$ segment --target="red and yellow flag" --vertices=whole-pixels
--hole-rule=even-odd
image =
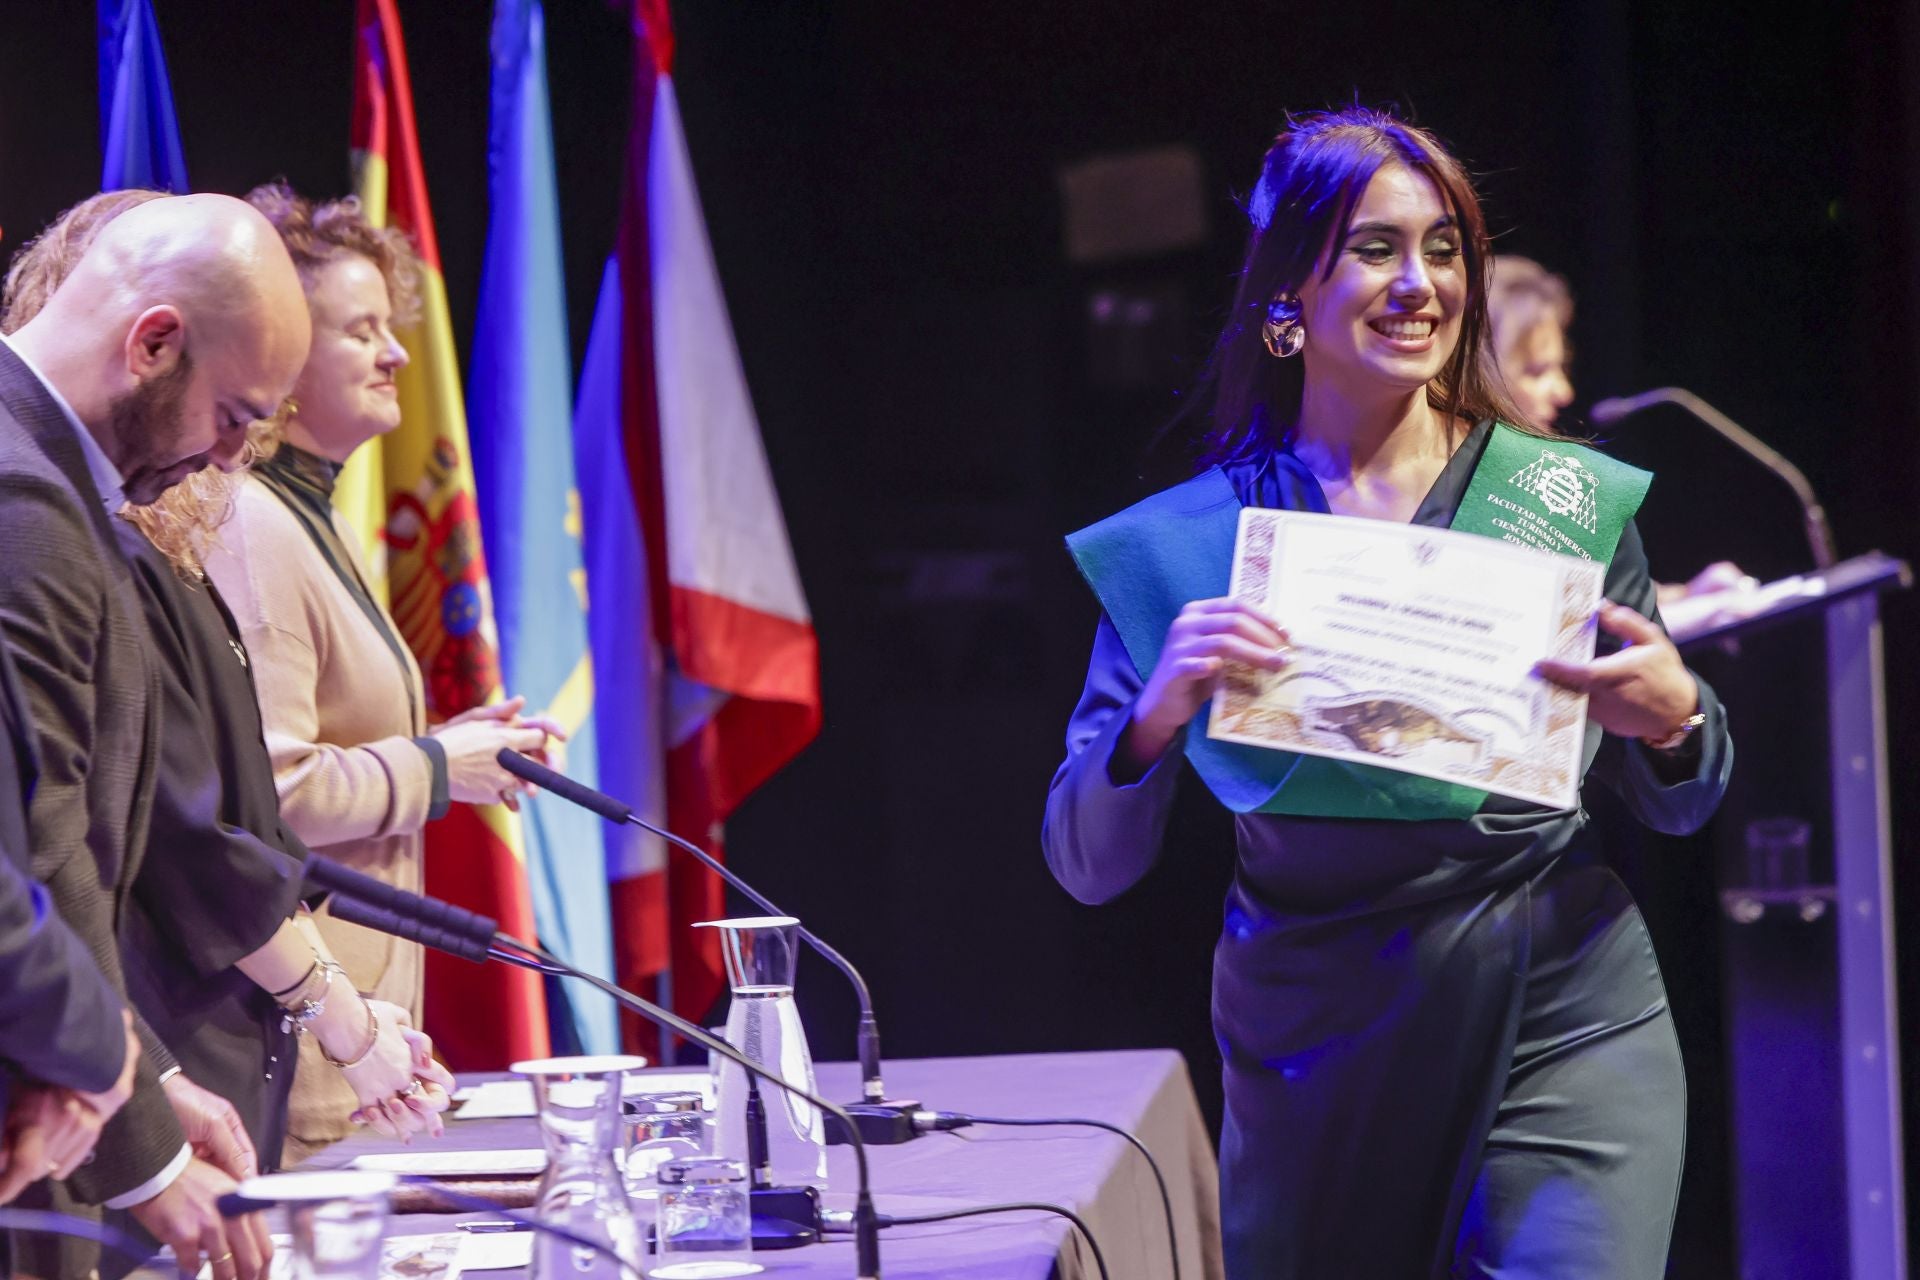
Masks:
[[[395,0],[358,0],[352,142],[356,190],[371,221],[407,232],[423,262],[418,314],[395,330],[412,358],[397,380],[403,422],[397,430],[358,449],[339,479],[335,501],[362,538],[376,582],[423,672],[430,715],[440,721],[500,696],[500,673],[457,356],[417,135],[406,55]],[[543,990],[537,975],[504,966],[482,966],[429,952],[426,973],[425,1027],[456,1069],[494,1068],[549,1052]],[[509,934],[530,939],[535,926],[517,818],[503,807],[457,805],[426,832],[426,892],[498,919]]]

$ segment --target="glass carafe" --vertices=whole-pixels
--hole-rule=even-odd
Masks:
[[[719,931],[732,993],[724,1037],[734,1048],[807,1093],[817,1093],[811,1056],[794,1001],[793,988],[800,923],[793,917],[750,917],[702,923]],[[826,1185],[824,1118],[816,1107],[763,1080],[760,1090],[768,1131],[768,1158],[774,1185]],[[717,1154],[745,1162],[749,1157],[746,1124],[747,1100],[746,1072],[736,1064],[722,1061],[717,1095]]]
[[[536,1212],[542,1221],[608,1247],[628,1266],[624,1269],[605,1254],[543,1234],[535,1238],[529,1275],[537,1280],[628,1280],[639,1273],[640,1237],[615,1155],[623,1147],[622,1086],[626,1073],[645,1067],[645,1059],[626,1055],[602,1055],[526,1061],[514,1064],[510,1070],[531,1080],[548,1165],[538,1187]]]

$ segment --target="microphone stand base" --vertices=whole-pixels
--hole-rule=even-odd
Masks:
[[[752,1246],[755,1251],[793,1249],[817,1242],[822,1236],[822,1221],[818,1188],[810,1186],[754,1187],[750,1192]]]

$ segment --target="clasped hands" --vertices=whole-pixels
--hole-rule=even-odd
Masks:
[[[107,1090],[96,1093],[44,1084],[17,1085],[10,1095],[4,1123],[4,1148],[0,1150],[0,1204],[11,1203],[29,1184],[47,1177],[64,1180],[90,1155],[105,1124],[131,1096],[141,1046],[132,1029],[131,1014],[122,1009],[125,1055],[119,1076]]]
[[[1136,777],[1145,772],[1212,695],[1228,662],[1269,671],[1283,670],[1291,658],[1290,639],[1282,624],[1248,603],[1224,597],[1189,602],[1171,624],[1158,659],[1134,705],[1133,714],[1116,750],[1115,773]],[[1588,696],[1588,719],[1620,737],[1658,739],[1671,734],[1699,709],[1698,687],[1668,636],[1657,624],[1626,606],[1603,600],[1596,616],[1600,629],[1624,642],[1620,651],[1584,662],[1542,660],[1533,668],[1540,677],[1560,687]]]
[[[256,1280],[267,1275],[273,1248],[264,1220],[257,1213],[228,1222],[219,1211],[217,1199],[257,1172],[257,1155],[237,1111],[226,1101],[176,1072],[161,1085],[192,1153],[184,1170],[153,1197],[131,1207],[130,1212],[153,1237],[173,1249],[182,1275],[197,1274],[203,1260],[211,1262],[215,1280]],[[7,1114],[4,1174],[0,1178],[0,1204],[13,1199],[25,1186],[44,1177],[67,1178],[92,1150],[103,1126],[131,1096],[141,1048],[128,1013],[122,1011],[127,1049],[120,1076],[106,1092],[95,1094],[43,1085],[26,1086],[12,1094]]]
[[[520,795],[532,793],[536,788],[500,767],[496,754],[505,747],[547,762],[547,742],[564,743],[568,736],[557,722],[546,716],[520,716],[526,701],[522,695],[501,702],[463,712],[430,729],[431,736],[440,743],[447,757],[449,792],[455,802],[478,804],[501,803],[518,812]]]
[[[361,1105],[350,1117],[384,1136],[409,1142],[415,1132],[440,1137],[445,1129],[440,1115],[449,1108],[456,1080],[433,1056],[431,1038],[414,1027],[406,1009],[386,1001],[366,1000],[375,1020],[376,1038],[371,1050],[359,1061],[340,1069]]]

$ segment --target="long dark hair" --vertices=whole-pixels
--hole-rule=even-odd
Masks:
[[[1268,307],[1277,293],[1296,292],[1325,254],[1332,272],[1331,244],[1343,233],[1372,177],[1384,165],[1400,164],[1432,181],[1455,220],[1462,238],[1468,292],[1458,345],[1450,361],[1428,387],[1429,402],[1450,417],[1476,421],[1490,416],[1538,436],[1552,433],[1524,421],[1511,402],[1485,348],[1489,331],[1487,292],[1492,252],[1480,204],[1466,171],[1433,134],[1382,111],[1357,106],[1293,117],[1266,153],[1259,182],[1247,202],[1253,227],[1231,310],[1203,376],[1201,402],[1212,410],[1201,443],[1202,465],[1279,445],[1298,422],[1304,379],[1302,360],[1273,358],[1261,337]]]

